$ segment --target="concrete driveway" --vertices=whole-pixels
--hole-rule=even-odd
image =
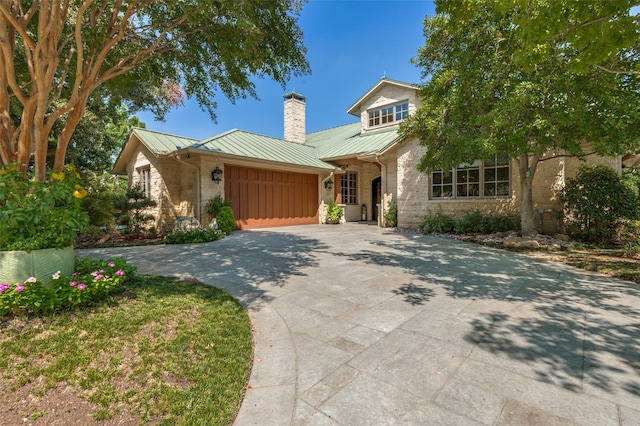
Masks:
[[[145,273],[189,276],[228,291],[248,307],[255,329],[255,359],[248,390],[235,425],[371,425],[398,424],[443,425],[640,425],[640,292],[636,285],[521,255],[445,239],[394,232],[363,224],[339,225],[314,225],[236,232],[225,240],[206,244],[87,250],[80,251],[80,255],[123,256]]]

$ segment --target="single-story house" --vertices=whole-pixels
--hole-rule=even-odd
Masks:
[[[199,140],[141,129],[133,129],[114,165],[114,173],[128,176],[130,184],[139,183],[147,194],[156,201],[156,228],[168,232],[177,216],[193,216],[205,224],[210,220],[206,208],[207,201],[217,195],[230,200],[240,229],[323,223],[327,202],[332,199],[344,208],[346,221],[373,221],[384,227],[384,214],[391,201],[396,202],[398,226],[404,228],[418,227],[428,211],[455,214],[477,209],[487,212],[518,212],[520,205],[520,189],[516,164],[499,154],[488,160],[463,165],[449,173],[435,172],[429,175],[415,169],[425,149],[416,138],[402,139],[398,132],[398,124],[419,107],[418,89],[415,85],[383,78],[347,108],[347,112],[358,119],[353,123],[310,133],[305,130],[305,97],[293,91],[284,95],[284,137],[280,139],[239,130],[232,130],[203,140]],[[603,163],[620,172],[624,157],[603,157],[591,155],[584,160],[562,156],[540,163],[534,182],[534,201],[539,228],[543,232],[557,232],[562,227],[562,207],[555,194],[583,163]]]

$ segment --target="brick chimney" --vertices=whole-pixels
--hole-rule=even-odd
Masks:
[[[290,92],[284,95],[284,140],[303,144],[306,140],[305,114],[306,105],[305,101],[306,97],[294,92]]]

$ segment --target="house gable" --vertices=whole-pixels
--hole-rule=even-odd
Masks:
[[[156,157],[161,154],[173,152],[192,145],[198,141],[195,139],[158,132],[140,128],[133,128],[119,155],[115,162],[112,172],[115,174],[127,174],[127,164],[133,157],[140,144],[144,145],[148,151]]]
[[[352,105],[348,108],[347,112],[360,118],[361,132],[364,133],[397,126],[400,122],[410,114],[414,113],[419,106],[419,101],[417,95],[418,90],[416,86],[406,83],[394,80],[383,78]]]

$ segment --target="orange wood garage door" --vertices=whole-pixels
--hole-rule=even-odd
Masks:
[[[257,169],[235,166],[225,166],[225,198],[231,200],[238,228],[242,229],[318,223],[318,175]]]

